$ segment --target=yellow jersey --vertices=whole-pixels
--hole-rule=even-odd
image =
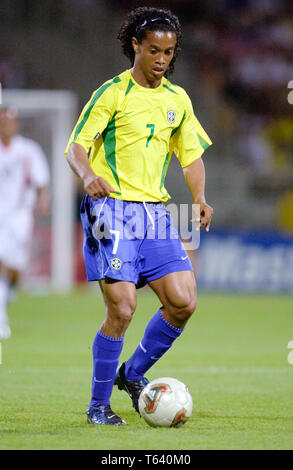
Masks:
[[[182,167],[186,167],[201,156],[206,148],[211,145],[211,141],[194,114],[191,102],[183,88],[172,84],[164,77],[157,88],[146,88],[138,84],[132,76],[129,69],[114,78],[105,82],[101,87],[94,91],[89,101],[83,109],[70,137],[65,153],[66,154],[71,143],[78,143],[84,148],[89,157],[89,163],[94,173],[104,179],[115,189],[117,193],[111,193],[111,197],[123,200],[149,202],[167,201],[170,197],[164,185],[166,175],[173,151],[175,153]]]

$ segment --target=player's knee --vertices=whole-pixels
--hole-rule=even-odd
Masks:
[[[197,298],[195,293],[187,290],[188,291],[182,291],[182,293],[176,295],[169,304],[167,308],[171,316],[177,321],[181,321],[186,322],[191,316],[195,312],[197,304]]]
[[[193,281],[185,284],[180,284],[171,290],[169,289],[166,293],[166,300],[170,307],[180,312],[184,312],[188,315],[191,315],[194,311],[196,307],[196,285]]]
[[[197,298],[195,294],[191,299],[189,304],[188,306],[189,316],[190,316],[195,312],[197,305]]]
[[[195,298],[186,299],[185,303],[183,303],[180,305],[175,306],[175,309],[173,306],[173,313],[174,317],[178,320],[182,320],[187,321],[191,316],[194,312],[196,308],[196,298],[194,297]]]
[[[125,324],[128,325],[131,321],[135,309],[131,304],[128,304],[121,306],[118,311],[118,315],[120,320]]]
[[[133,299],[124,299],[117,302],[111,304],[111,309],[114,314],[115,318],[120,322],[125,325],[129,324],[131,320],[136,307],[136,301]]]

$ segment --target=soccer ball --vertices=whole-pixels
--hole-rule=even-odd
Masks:
[[[140,394],[138,405],[140,414],[149,425],[153,427],[180,427],[188,420],[192,412],[192,397],[186,385],[175,378],[163,377],[154,380],[147,384],[147,385]]]

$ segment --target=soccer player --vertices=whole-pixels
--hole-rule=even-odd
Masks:
[[[164,185],[165,178],[173,150],[180,162],[195,204],[200,205],[200,227],[209,230],[213,210],[205,201],[205,171],[201,156],[211,141],[194,115],[190,99],[182,88],[173,84],[166,78],[173,70],[180,45],[181,31],[178,18],[167,10],[145,7],[140,7],[130,12],[118,35],[124,53],[130,60],[132,67],[105,83],[95,91],[82,111],[70,138],[65,152],[70,166],[83,182],[86,193],[81,206],[81,218],[84,230],[84,257],[88,281],[98,280],[104,297],[106,316],[95,337],[92,350],[93,356],[92,396],[87,412],[87,421],[94,424],[122,425],[126,423],[110,408],[110,398],[114,383],[131,397],[134,408],[138,412],[138,397],[148,381],[144,375],[172,345],[175,339],[181,335],[186,324],[196,307],[196,282],[190,261],[166,210],[164,204],[170,197]],[[117,368],[126,330],[136,307],[136,289],[147,283],[158,297],[162,306],[153,316],[147,326],[143,337],[131,357]]]
[[[49,171],[45,155],[39,145],[35,142],[18,134],[19,128],[19,122],[16,110],[6,107],[0,109],[0,339],[9,339],[11,332],[7,312],[7,304],[20,279],[20,275],[25,269],[28,263],[30,243],[33,225],[34,209],[37,203],[39,211],[46,214],[49,209],[49,194],[48,190],[49,178]]]

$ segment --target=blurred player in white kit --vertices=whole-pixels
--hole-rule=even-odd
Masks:
[[[34,220],[34,212],[35,208],[45,215],[49,210],[49,170],[46,158],[39,144],[18,134],[19,126],[17,111],[12,108],[0,108],[0,339],[8,339],[11,334],[7,312],[7,305],[11,291],[17,284],[21,274],[27,267]]]

